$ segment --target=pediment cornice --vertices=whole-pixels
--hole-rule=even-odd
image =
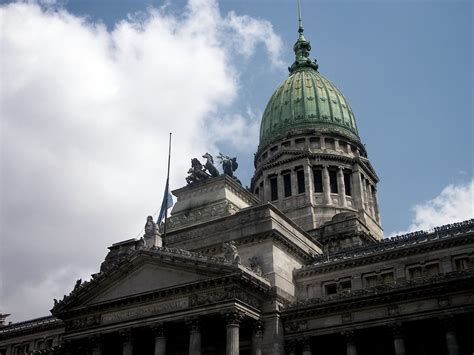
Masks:
[[[64,314],[77,312],[85,308],[98,310],[104,307],[117,306],[123,303],[140,302],[151,299],[166,297],[230,282],[242,282],[252,285],[254,289],[266,292],[270,287],[270,283],[266,280],[239,264],[234,264],[222,257],[207,256],[202,254],[175,248],[157,247],[150,248],[142,247],[132,252],[118,262],[111,268],[97,274],[92,275],[92,280],[77,284],[72,292],[61,301],[57,302],[51,312],[60,319]],[[91,299],[141,267],[148,264],[161,266],[200,275],[200,279],[186,283],[154,290],[113,300],[109,300],[95,304],[87,304]]]

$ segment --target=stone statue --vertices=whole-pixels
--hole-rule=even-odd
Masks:
[[[256,274],[260,276],[264,275],[263,274],[263,273],[260,260],[259,259],[257,256],[254,256],[248,259],[250,263],[250,269]]]
[[[197,158],[193,158],[191,161],[191,167],[188,171],[188,177],[186,177],[186,180],[188,184],[189,184],[207,179],[211,176],[210,175],[204,171],[204,169],[202,165]]]
[[[78,279],[76,282],[75,286],[73,290],[73,291],[77,291],[80,287],[82,283],[82,279]]]
[[[207,153],[202,156],[202,157],[206,159],[206,163],[204,165],[205,170],[212,176],[210,177],[216,177],[220,175],[218,170],[217,169],[214,165],[214,161],[212,155],[211,155],[208,153]]]
[[[145,233],[143,237],[138,241],[137,246],[139,248],[145,247],[150,248],[158,246],[161,247],[162,245],[162,239],[156,224],[153,220],[153,216],[148,216],[145,226]]]
[[[233,240],[229,242],[224,242],[222,248],[224,252],[224,256],[227,260],[232,262],[232,264],[239,264],[241,263],[241,259],[238,253],[237,248]]]
[[[148,216],[147,219],[144,229],[145,229],[145,235],[146,237],[150,237],[155,236],[157,232],[157,228],[156,224],[153,220],[153,218],[152,216]]]
[[[236,158],[237,157],[231,158],[228,156],[226,156],[221,153],[219,153],[218,159],[219,159],[221,164],[222,164],[224,174],[229,176],[233,178],[240,184],[242,184],[240,182],[234,174],[238,167],[238,164]]]

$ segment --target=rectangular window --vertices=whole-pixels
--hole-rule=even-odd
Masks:
[[[455,270],[457,271],[464,270],[468,269],[468,258],[466,257],[462,257],[464,258],[459,258],[455,259]]]
[[[329,173],[330,181],[330,185],[331,193],[338,193],[337,178],[337,172],[332,170],[330,170]]]
[[[330,138],[326,138],[325,141],[325,145],[326,149],[334,150],[335,148],[335,143],[334,139]]]
[[[277,180],[277,176],[271,176],[270,179],[271,201],[279,200],[278,199],[278,189]]]
[[[433,276],[439,274],[439,264],[435,263],[436,264],[432,264],[426,265],[426,273],[428,277]]]
[[[287,173],[283,175],[284,189],[284,197],[288,197],[291,196],[291,174],[289,173]]]
[[[325,289],[326,295],[336,294],[337,292],[337,287],[335,283],[331,284],[329,284],[325,285]]]
[[[382,273],[381,275],[383,284],[388,284],[393,282],[394,280],[394,276],[393,272],[388,272],[386,273]]]
[[[316,170],[313,170],[314,184],[314,188],[315,192],[319,193],[323,192],[322,172],[322,170],[318,169],[314,169]]]
[[[345,193],[345,195],[350,196],[351,196],[351,173],[347,172],[345,172],[344,175]]]
[[[373,287],[377,285],[377,277],[376,275],[372,275],[370,276],[366,276],[364,279],[365,287]]]
[[[347,281],[341,281],[340,284],[342,290],[347,290],[351,289],[351,281],[349,280],[345,280]]]
[[[422,270],[420,266],[416,267],[413,267],[408,270],[409,274],[409,278],[412,279],[421,278],[422,276]]]
[[[304,170],[297,170],[297,174],[298,192],[299,194],[305,192],[305,181]]]

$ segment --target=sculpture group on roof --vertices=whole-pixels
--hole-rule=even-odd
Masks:
[[[202,157],[206,159],[204,166],[197,158],[191,158],[191,167],[188,171],[188,175],[186,178],[186,182],[190,184],[201,181],[211,178],[220,176],[219,171],[214,164],[214,159],[212,155],[206,152]],[[223,174],[221,175],[226,175],[236,180],[240,184],[240,182],[234,174],[238,167],[236,156],[232,158],[221,153],[219,153],[218,160],[220,165],[222,165]]]

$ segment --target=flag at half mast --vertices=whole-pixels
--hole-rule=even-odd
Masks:
[[[169,177],[166,182],[166,185],[162,203],[159,215],[157,221],[157,225],[161,224],[168,214],[168,210],[173,206],[173,199],[171,194],[169,190]]]
[[[173,199],[171,194],[169,190],[169,181],[170,167],[171,145],[171,139],[172,133],[170,133],[169,136],[169,146],[168,159],[167,176],[165,190],[161,207],[159,215],[157,220],[157,224],[160,225],[163,221],[164,219],[164,234],[166,235],[168,211],[168,209],[172,207],[173,205]]]

